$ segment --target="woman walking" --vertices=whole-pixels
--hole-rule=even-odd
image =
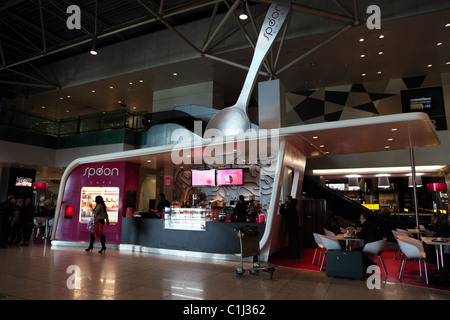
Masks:
[[[89,248],[85,249],[86,252],[92,251],[94,242],[95,241],[95,237],[100,238],[101,243],[102,247],[98,253],[104,253],[106,250],[106,240],[105,236],[103,232],[103,227],[105,223],[109,224],[108,213],[107,215],[106,206],[102,197],[103,196],[96,196],[95,201],[96,205],[94,209],[89,202],[89,205],[93,211],[95,225],[93,230],[91,230],[91,236]]]

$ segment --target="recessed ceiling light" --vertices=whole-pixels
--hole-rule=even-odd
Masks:
[[[448,61],[447,60],[446,65],[450,65],[450,61]]]
[[[360,38],[359,41],[360,42],[364,42],[364,38]]]
[[[115,88],[113,86],[109,86],[110,90],[111,89]]]
[[[395,128],[392,128],[391,131],[397,131],[399,129]]]
[[[63,100],[63,97],[59,97],[60,100]]]
[[[428,64],[427,66],[428,68],[432,67],[432,64]]]
[[[450,23],[448,23],[444,26],[446,27],[450,27]]]
[[[380,35],[379,38],[379,39],[383,39],[385,36],[384,35]]]
[[[440,42],[439,42],[435,45],[440,46],[444,43]]]
[[[325,145],[321,145],[318,147],[323,148],[325,147]]]
[[[173,72],[173,76],[177,76],[178,75],[177,72]]]
[[[362,73],[361,76],[364,76],[362,77],[366,76],[366,73]]]
[[[382,74],[382,71],[378,71],[377,74]]]
[[[95,90],[91,90],[92,94],[93,93],[97,92]]]
[[[360,57],[363,58],[365,57],[365,54],[361,54]]]
[[[141,79],[141,80],[138,81],[141,83],[145,82]]]
[[[393,141],[395,139],[391,138],[386,139],[389,141]]]
[[[44,104],[43,106],[41,106],[42,109],[46,109],[45,108]]]
[[[378,52],[379,55],[382,55],[383,53],[383,51]]]
[[[67,95],[67,98],[71,98],[71,96],[69,95]]]
[[[314,136],[311,138],[315,139],[318,139],[318,136]]]
[[[70,111],[71,110],[66,110],[66,113],[69,113]]]
[[[133,83],[131,81],[127,84],[132,85]]]
[[[389,149],[391,147],[389,146],[385,146],[385,149]]]

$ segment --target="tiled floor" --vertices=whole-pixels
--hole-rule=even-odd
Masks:
[[[418,299],[422,300],[441,299],[450,299],[450,292],[382,281],[380,289],[368,289],[365,281],[334,278],[328,278],[325,272],[312,271],[281,267],[277,267],[272,280],[265,271],[253,276],[247,273],[237,278],[235,271],[236,262],[219,261],[113,250],[107,250],[106,254],[101,255],[96,252],[86,253],[83,248],[46,246],[42,244],[34,244],[28,247],[19,247],[13,246],[6,249],[0,249],[0,300],[35,299],[45,300],[49,299],[76,300],[80,299],[105,300],[149,299],[154,300],[186,299],[201,300],[231,300],[244,299],[248,300],[337,299],[381,300],[386,299]],[[70,266],[77,266],[79,273],[67,272]],[[77,282],[81,287],[71,289]],[[76,274],[80,276],[73,282]]]

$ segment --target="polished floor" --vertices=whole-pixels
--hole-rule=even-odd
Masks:
[[[235,270],[236,262],[212,260],[114,250],[107,250],[106,254],[101,255],[96,252],[86,253],[83,248],[55,246],[35,243],[27,247],[11,246],[5,249],[0,249],[0,300],[133,300],[171,300],[175,299],[192,300],[333,300],[437,300],[450,299],[450,292],[398,283],[382,282],[379,289],[369,289],[365,281],[335,278],[328,278],[325,272],[282,267],[277,267],[271,281],[267,273],[261,272],[257,275],[244,274],[241,278],[237,276]]]

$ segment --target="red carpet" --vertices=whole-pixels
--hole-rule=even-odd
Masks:
[[[388,274],[386,281],[396,283],[402,283],[411,285],[422,286],[450,291],[450,286],[443,286],[427,285],[425,281],[424,271],[424,267],[422,264],[422,278],[419,274],[419,269],[418,262],[408,261],[405,269],[403,279],[398,280],[399,271],[398,273],[399,260],[397,254],[395,260],[393,260],[394,254],[396,251],[395,244],[390,243],[387,247],[393,247],[384,250],[382,255]],[[270,257],[269,262],[279,266],[309,270],[320,271],[320,263],[318,262],[320,250],[317,251],[314,265],[312,264],[315,248],[301,248],[305,257],[298,259],[288,259],[289,253],[289,249],[287,248],[276,253]],[[376,259],[377,265],[380,267],[382,280],[384,279],[384,273],[379,259]],[[436,270],[436,265],[429,261],[428,265],[430,270]],[[326,272],[326,258],[325,260],[322,272]]]

